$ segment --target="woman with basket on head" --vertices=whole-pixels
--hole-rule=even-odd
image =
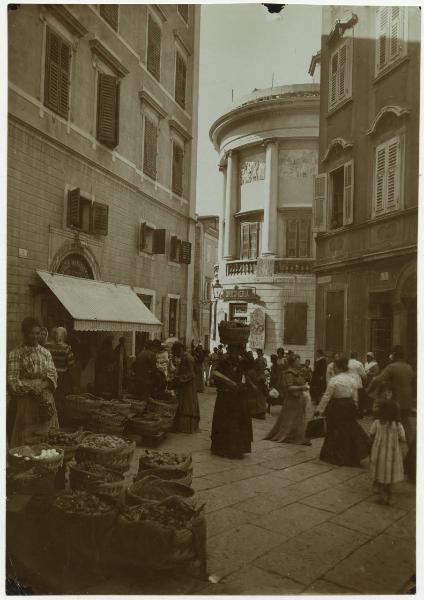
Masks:
[[[57,373],[50,352],[39,344],[40,324],[35,318],[27,317],[22,322],[21,329],[23,337],[23,344],[9,353],[7,381],[9,389],[16,404],[16,416],[11,438],[11,448],[35,442],[45,437],[51,428],[58,428],[59,426],[53,394],[57,386]]]
[[[245,374],[241,356],[250,333],[250,327],[233,322],[220,322],[219,327],[220,340],[228,345],[228,351],[217,363],[213,373],[215,384],[217,388],[217,396],[213,416],[211,437],[212,441],[211,450],[213,454],[230,458],[242,458],[244,453],[251,453],[251,443],[253,439],[252,424],[249,410],[248,397],[246,393]]]

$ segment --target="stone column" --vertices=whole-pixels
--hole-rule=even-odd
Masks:
[[[224,254],[224,233],[225,229],[224,222],[225,216],[226,198],[227,176],[227,165],[220,165],[219,170],[222,174],[223,183],[221,203],[219,215],[219,229],[218,252],[218,262],[222,261]]]
[[[237,210],[238,188],[238,155],[233,151],[228,152],[227,165],[226,189],[225,206],[225,220],[224,243],[224,260],[230,260],[235,258],[236,238],[236,226],[234,216]]]
[[[265,189],[264,218],[262,232],[262,242],[261,255],[273,257],[277,255],[277,220],[278,184],[278,141],[266,141],[265,176]]]

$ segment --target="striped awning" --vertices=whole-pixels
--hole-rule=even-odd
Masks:
[[[161,327],[161,323],[156,317],[144,304],[130,286],[75,277],[43,271],[36,272],[73,318],[75,331],[102,331],[113,332],[142,331],[156,334]]]

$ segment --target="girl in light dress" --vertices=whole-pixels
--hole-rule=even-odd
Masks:
[[[386,389],[385,398],[379,401],[376,407],[375,420],[372,425],[370,432],[372,443],[370,458],[370,465],[372,477],[378,493],[377,502],[381,504],[392,504],[392,484],[404,480],[403,459],[402,448],[406,446],[406,440],[404,428],[399,421],[399,407],[390,397],[390,392]]]

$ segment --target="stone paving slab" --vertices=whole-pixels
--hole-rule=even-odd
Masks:
[[[192,481],[192,486],[195,491],[200,491],[218,487],[223,484],[219,484],[217,481],[213,481],[204,477],[194,477]]]
[[[410,543],[404,540],[383,534],[371,540],[353,553],[346,559],[341,562],[326,574],[326,579],[340,585],[345,585],[364,594],[398,594],[406,583],[415,572],[415,555]]]
[[[286,477],[294,482],[298,482],[316,475],[325,473],[331,470],[331,467],[324,464],[320,465],[312,464],[308,462],[303,462],[297,465],[286,468],[282,471],[278,471],[278,475],[282,475]]]
[[[367,542],[370,538],[361,533],[352,531],[332,523],[323,523],[282,544],[263,556],[256,562],[257,566],[266,570],[308,585],[320,577],[360,546]]]
[[[302,593],[304,586],[287,578],[283,578],[266,572],[254,566],[250,566],[226,577],[216,585],[210,584],[199,592],[200,594],[221,595],[292,595]]]
[[[302,502],[314,507],[336,513],[340,513],[363,500],[371,495],[371,490],[360,490],[352,489],[341,486],[335,486],[309,497],[302,499]]]
[[[259,493],[258,495],[234,505],[235,510],[242,512],[250,513],[255,516],[264,516],[277,509],[292,503],[294,500],[293,496],[281,494],[280,495],[268,493]]]
[[[331,519],[332,522],[354,530],[359,531],[371,536],[375,536],[381,533],[400,518],[405,516],[406,512],[393,506],[383,506],[376,503],[373,498],[359,503],[342,513]]]
[[[279,509],[275,510],[259,517],[255,516],[255,524],[268,530],[280,533],[289,539],[294,537],[304,531],[308,530],[317,525],[331,518],[331,513],[300,504],[294,503]]]
[[[357,592],[325,580],[326,579],[318,579],[310,586],[305,589],[301,594],[308,595],[339,595],[356,594]]]
[[[406,516],[396,521],[393,525],[389,527],[385,530],[385,534],[394,537],[399,537],[407,540],[411,542],[415,540],[416,536],[416,515],[415,510],[411,510]]]
[[[251,465],[245,466],[243,465],[238,468],[226,470],[222,472],[218,473],[214,473],[210,474],[209,479],[217,481],[219,483],[230,483],[245,479],[259,476],[271,472],[270,470],[262,466],[256,465]]]
[[[235,504],[241,501],[256,495],[256,493],[252,486],[243,489],[234,485],[236,484],[227,484],[208,490],[203,490],[198,493],[199,502],[206,502],[205,512],[209,512]]]
[[[212,537],[222,533],[225,533],[239,526],[240,525],[248,522],[248,514],[238,509],[239,503],[233,507],[227,507],[211,512],[207,516],[207,532],[209,537]]]

